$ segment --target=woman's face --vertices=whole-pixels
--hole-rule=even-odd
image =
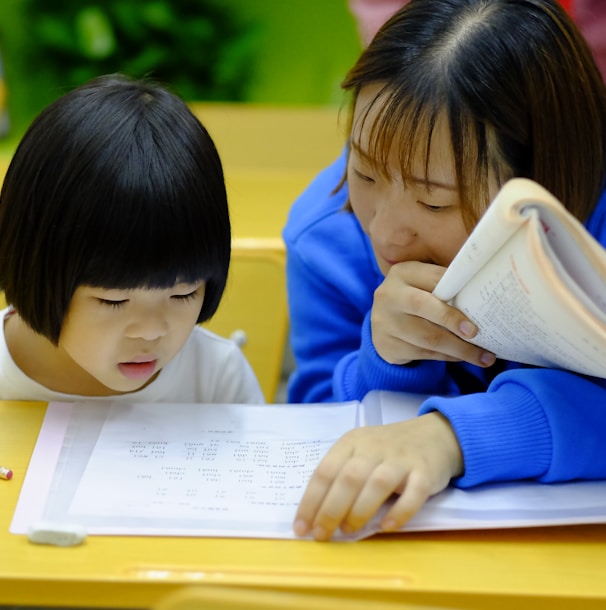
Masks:
[[[442,118],[438,120],[432,137],[427,174],[424,143],[414,157],[411,176],[402,177],[397,142],[389,155],[389,177],[374,170],[367,153],[369,134],[380,103],[374,104],[367,116],[367,109],[381,89],[381,84],[364,87],[359,93],[354,110],[350,153],[347,171],[347,179],[351,206],[365,232],[369,235],[379,268],[385,275],[392,265],[406,261],[417,261],[448,266],[468,236],[463,220],[456,180],[455,167],[448,126]]]

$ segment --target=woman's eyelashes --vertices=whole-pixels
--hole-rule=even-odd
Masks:
[[[365,182],[371,183],[375,182],[374,178],[364,173],[359,170],[354,168],[353,171],[354,175],[359,179]]]
[[[445,210],[448,206],[435,205],[429,204],[423,201],[419,200],[418,201],[418,202],[422,207],[431,212],[435,213],[440,212]]]

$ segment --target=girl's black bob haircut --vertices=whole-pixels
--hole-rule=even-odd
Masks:
[[[27,130],[11,162],[0,195],[0,288],[8,301],[31,328],[56,344],[75,289],[82,285],[118,289],[143,288],[168,288],[179,282],[191,283],[206,280],[206,291],[198,322],[211,318],[218,306],[227,281],[231,239],[228,206],[221,162],[211,137],[183,100],[158,84],[116,74],[97,78],[63,96],[44,109]]]

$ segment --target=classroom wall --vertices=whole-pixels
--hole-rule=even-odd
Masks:
[[[287,104],[338,104],[341,100],[340,82],[357,57],[361,49],[354,19],[347,9],[347,0],[223,0],[259,27],[258,63],[256,73],[247,91],[247,100],[253,102]]]

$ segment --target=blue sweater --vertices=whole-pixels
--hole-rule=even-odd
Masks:
[[[293,205],[283,235],[287,249],[287,274],[292,348],[297,366],[289,381],[288,398],[291,403],[360,400],[371,390],[402,391],[436,395],[423,402],[419,414],[437,410],[447,417],[455,431],[464,455],[465,473],[453,483],[463,488],[491,481],[514,480],[530,478],[546,482],[606,478],[606,381],[558,370],[523,367],[514,363],[500,361],[487,370],[469,364],[423,361],[412,367],[389,364],[378,355],[371,340],[370,315],[374,291],[384,278],[375,261],[370,242],[353,214],[341,211],[348,197],[346,185],[337,193],[331,194],[345,172],[345,154],[320,173]],[[603,196],[586,226],[602,244],[606,246],[606,196]]]

